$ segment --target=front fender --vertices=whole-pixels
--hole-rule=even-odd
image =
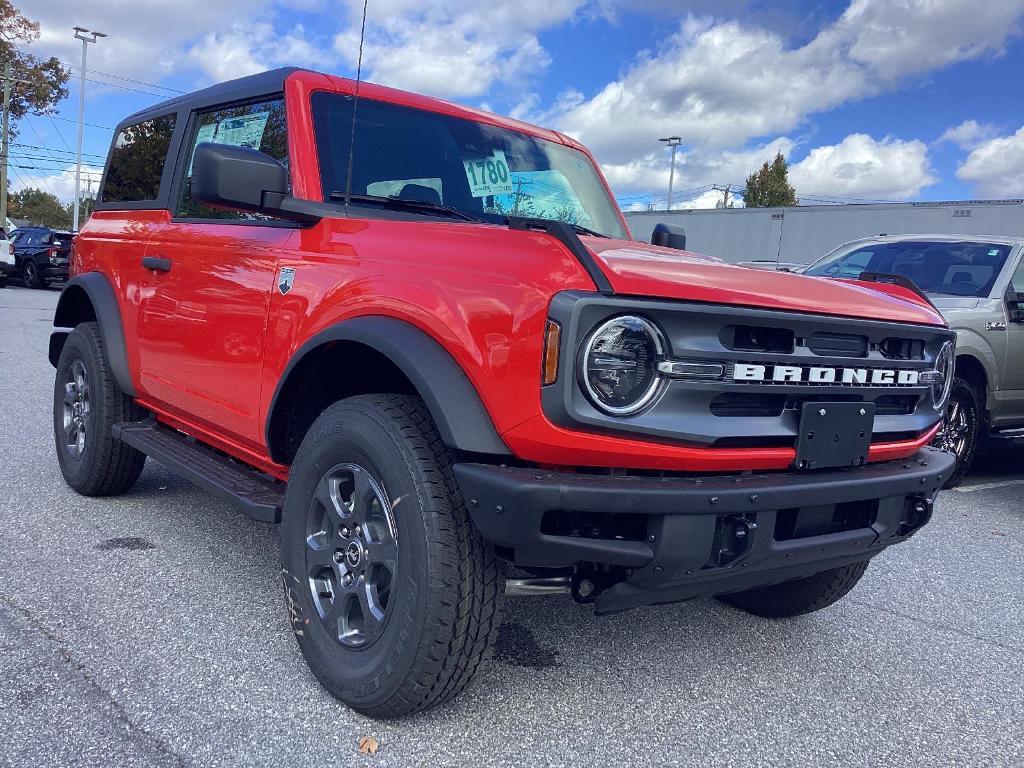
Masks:
[[[425,332],[405,321],[383,316],[360,316],[331,325],[308,340],[289,361],[278,383],[269,408],[266,429],[267,444],[275,461],[282,461],[283,456],[274,456],[278,430],[282,428],[279,406],[283,393],[288,392],[291,375],[308,354],[330,342],[349,341],[364,344],[385,356],[404,373],[426,404],[443,441],[451,447],[471,453],[508,457],[510,451],[500,437],[474,386],[459,365],[441,345]]]
[[[55,329],[51,334],[48,357],[52,365],[56,367],[65,341],[70,332],[79,323],[94,320],[98,323],[109,367],[120,390],[131,397],[135,395],[128,360],[124,331],[120,309],[114,289],[107,277],[99,272],[88,272],[73,277],[65,286],[58,301],[53,322]]]

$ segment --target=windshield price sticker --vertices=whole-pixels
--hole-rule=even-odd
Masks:
[[[491,157],[478,160],[464,160],[464,166],[472,197],[481,197],[513,193],[513,186],[504,152],[495,149]]]

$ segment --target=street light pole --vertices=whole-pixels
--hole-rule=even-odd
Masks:
[[[85,88],[88,44],[97,42],[99,38],[108,36],[103,33],[89,30],[82,27],[74,27],[75,39],[82,40],[82,61],[81,65],[77,141],[74,201],[73,206],[73,232],[79,231],[82,153],[85,101]]]
[[[676,151],[681,142],[681,137],[673,136],[672,137],[662,138],[658,141],[665,142],[671,149],[671,157],[670,174],[666,207],[666,211],[671,210],[672,197],[674,181],[674,171],[676,156]]]

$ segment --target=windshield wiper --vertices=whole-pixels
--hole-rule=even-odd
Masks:
[[[386,207],[409,210],[415,212],[434,213],[473,222],[481,222],[482,220],[453,207],[427,201],[406,199],[392,196],[382,196],[362,194],[351,194],[350,199],[356,202],[374,204]],[[330,201],[344,201],[346,196],[343,191],[334,191],[329,194]]]
[[[530,217],[507,215],[504,223],[509,224],[514,220],[531,223],[534,222],[541,226],[555,222],[562,223],[568,226],[578,233],[608,239],[609,235],[590,229],[584,226],[559,219],[550,219],[542,217]]]

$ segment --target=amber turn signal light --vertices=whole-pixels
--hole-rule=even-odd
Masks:
[[[561,331],[559,323],[549,319],[546,325],[545,334],[542,379],[542,384],[546,386],[552,384],[557,380]]]

